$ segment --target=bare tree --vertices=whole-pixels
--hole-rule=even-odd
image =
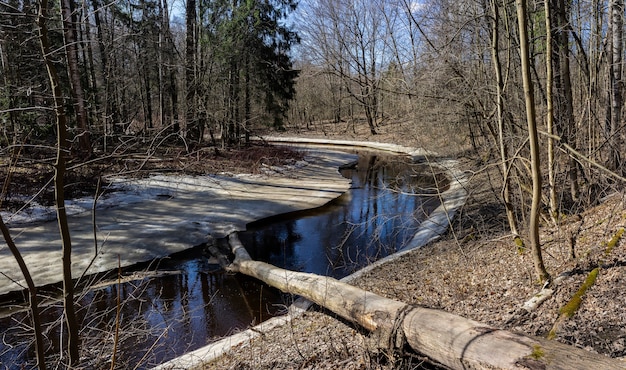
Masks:
[[[75,312],[74,301],[74,283],[72,277],[71,248],[71,240],[65,205],[64,186],[64,178],[66,167],[66,157],[69,150],[69,142],[67,136],[67,120],[63,103],[63,96],[56,68],[54,64],[48,33],[48,0],[41,0],[37,21],[39,28],[39,37],[43,59],[49,76],[49,80],[53,95],[54,109],[56,116],[57,142],[57,156],[55,165],[54,188],[58,223],[61,236],[62,248],[63,280],[63,294],[65,321],[68,329],[67,341],[68,361],[70,366],[76,366],[79,362],[79,327]]]
[[[498,138],[499,144],[503,179],[502,194],[507,218],[511,232],[515,238],[521,241],[510,193],[510,162],[508,150],[508,145],[505,139],[505,134],[504,113],[505,109],[504,102],[504,80],[500,58],[500,18],[499,7],[496,0],[490,0],[492,24],[491,29],[491,41],[492,39],[491,52],[492,60],[496,82],[496,113],[495,117],[498,130]]]
[[[544,1],[546,36],[546,105],[547,109],[546,116],[548,134],[554,134],[553,90],[553,83],[552,54],[553,50],[552,45],[552,29],[550,5],[549,1]],[[558,208],[557,193],[555,175],[555,159],[554,138],[548,138],[547,149],[547,159],[549,186],[549,199],[550,215],[555,223],[558,218]]]
[[[544,266],[539,235],[539,209],[541,201],[542,183],[539,148],[537,129],[534,96],[533,86],[531,78],[527,24],[526,0],[516,0],[517,13],[519,33],[519,39],[521,63],[526,109],[526,118],[528,126],[528,131],[531,155],[531,169],[533,185],[532,202],[529,226],[530,241],[535,269],[537,279],[541,282],[550,280],[550,276]]]
[[[570,54],[570,24],[569,19],[570,5],[562,0],[554,0],[552,6],[555,12],[549,12],[548,15],[553,15],[557,23],[548,31],[554,34],[553,40],[556,49],[554,65],[552,66],[556,80],[557,104],[558,118],[556,128],[567,144],[575,148],[577,147],[576,126],[574,120],[574,105],[572,88]],[[573,157],[568,157],[568,167],[567,171],[569,180],[570,194],[573,200],[578,200],[579,196],[578,175],[577,163]]]
[[[622,63],[623,45],[624,9],[624,4],[623,0],[611,0],[609,5],[611,38],[610,43],[610,67],[609,71],[610,91],[610,107],[609,126],[607,130],[609,147],[610,152],[608,164],[611,169],[616,170],[619,168],[621,160],[620,155],[620,147],[618,133],[621,122],[623,99]]]
[[[186,34],[185,38],[186,42],[185,55],[185,81],[186,95],[185,99],[186,103],[186,123],[187,137],[192,140],[196,141],[200,140],[196,111],[196,91],[197,87],[196,72],[196,59],[197,37],[197,4],[195,0],[186,0]]]
[[[340,3],[324,0],[308,6],[307,15],[313,20],[302,31],[308,41],[307,45],[313,61],[326,67],[330,73],[337,75],[342,79],[343,88],[358,104],[366,120],[371,134],[376,134],[376,128],[380,114],[380,82],[382,69],[394,55],[391,51],[389,38],[392,33],[387,28],[391,23],[385,22],[387,9],[382,2],[374,0],[362,0],[351,3]]]
[[[87,110],[85,104],[85,99],[81,79],[81,73],[78,61],[78,41],[76,27],[76,19],[74,11],[75,7],[72,0],[61,0],[61,14],[63,26],[64,42],[68,72],[70,78],[72,95],[75,102],[76,117],[80,131],[78,135],[79,149],[84,155],[89,156],[91,153],[91,144],[88,123]]]

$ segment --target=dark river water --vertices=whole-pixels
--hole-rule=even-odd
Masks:
[[[78,314],[81,321],[82,348],[85,368],[109,368],[117,324],[119,328],[117,368],[148,368],[205,345],[218,339],[285,312],[293,298],[247,277],[223,272],[202,245],[168,258],[122,270],[120,276],[136,276],[133,280],[84,291],[78,301]],[[415,233],[421,221],[439,204],[436,195],[436,184],[442,191],[446,185],[443,175],[433,176],[428,166],[410,163],[404,157],[392,156],[383,157],[369,153],[361,153],[355,166],[341,170],[344,176],[352,179],[352,190],[321,208],[278,216],[250,224],[247,231],[240,234],[240,238],[252,257],[289,269],[333,276],[339,279],[374,261],[400,249]],[[22,311],[0,318],[0,369],[21,369],[24,364],[33,361],[32,333],[27,313]],[[48,361],[58,361],[59,349],[63,339],[62,323],[62,307],[58,304],[48,304],[43,308],[42,317],[46,330]],[[55,295],[60,287],[47,287],[44,294]]]

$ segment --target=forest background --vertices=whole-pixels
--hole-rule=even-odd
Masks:
[[[273,0],[217,1],[189,0],[182,4],[148,0],[103,2],[99,0],[23,1],[11,0],[0,2],[0,117],[4,183],[2,193],[3,207],[20,207],[9,195],[32,190],[26,185],[53,186],[47,196],[61,208],[66,191],[96,191],[73,178],[97,178],[111,168],[111,161],[139,155],[190,159],[209,154],[222,155],[247,148],[252,138],[273,130],[299,132],[341,132],[348,137],[366,128],[370,141],[389,127],[401,128],[409,145],[426,148],[450,156],[470,156],[479,168],[496,168],[502,225],[521,248],[531,247],[536,281],[553,281],[542,262],[538,226],[541,219],[556,224],[566,215],[579,213],[622,188],[624,141],[623,103],[624,1],[459,1],[359,0],[350,2]],[[68,332],[68,363],[78,363],[77,329],[72,323],[72,282],[70,274],[65,279]],[[68,231],[61,227],[68,259],[71,254]],[[137,172],[142,168],[114,168],[118,171]],[[23,175],[11,168],[29,168]]]

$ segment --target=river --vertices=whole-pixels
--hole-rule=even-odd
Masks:
[[[114,285],[114,280],[96,289],[85,290],[78,300],[78,314],[82,324],[83,350],[86,368],[108,368],[115,337],[115,327],[119,325],[118,368],[148,368],[284,312],[293,298],[244,276],[229,274],[222,270],[204,246],[198,246],[164,259],[120,270],[126,281]],[[342,196],[320,208],[286,214],[252,223],[239,236],[253,258],[294,270],[343,277],[374,261],[398,250],[414,235],[421,221],[439,205],[436,188],[446,186],[445,177],[438,173],[436,181],[429,166],[410,163],[408,159],[400,156],[384,156],[366,152],[359,154],[358,161],[352,166],[342,169],[342,175],[352,179],[352,188]],[[22,311],[0,319],[0,329],[3,339],[0,345],[0,364],[10,369],[18,369],[34,356],[31,349],[27,313]],[[51,344],[48,352],[53,357],[59,350],[63,334],[61,328],[62,307],[58,304],[47,304],[42,313],[46,328],[46,335]],[[54,296],[59,286],[48,289],[47,295]],[[102,276],[94,276],[94,284]]]

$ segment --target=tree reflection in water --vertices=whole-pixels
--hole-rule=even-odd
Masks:
[[[254,223],[240,237],[253,258],[290,269],[339,277],[345,276],[374,261],[398,250],[412,238],[423,219],[439,204],[435,185],[447,186],[443,176],[439,175],[436,182],[427,165],[413,164],[403,158],[361,154],[355,168],[341,170],[343,175],[352,179],[352,190],[319,210],[292,213]]]

